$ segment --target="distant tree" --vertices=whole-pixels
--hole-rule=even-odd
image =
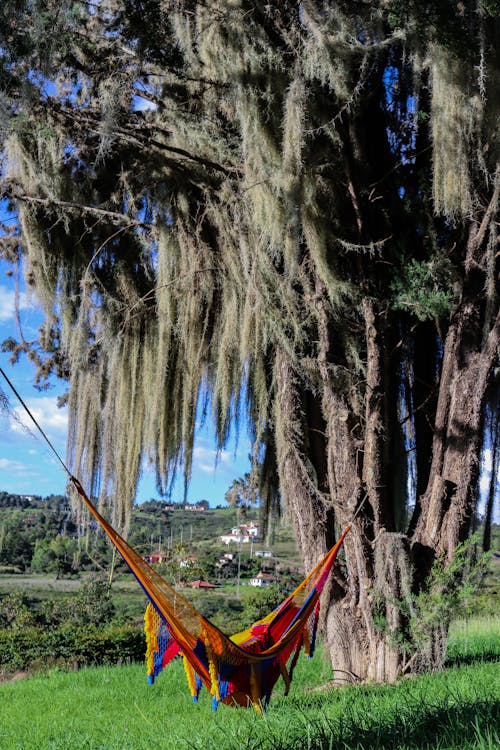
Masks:
[[[111,596],[111,588],[107,580],[97,577],[93,577],[83,582],[77,594],[75,594],[69,606],[69,616],[81,624],[92,625],[100,625],[104,624],[112,619],[115,613],[115,608]]]
[[[113,497],[113,523],[126,529],[144,457],[154,462],[159,490],[168,491],[180,466],[189,480],[197,415],[212,405],[220,449],[226,444],[231,426],[247,415],[262,468],[258,486],[266,509],[281,501],[288,508],[306,567],[311,568],[366,498],[345,545],[345,559],[324,594],[324,626],[328,650],[335,665],[369,680],[394,679],[404,671],[442,664],[449,615],[436,617],[427,643],[408,640],[415,600],[436,582],[432,572],[436,559],[451,564],[458,544],[468,537],[477,503],[480,454],[488,392],[498,386],[499,323],[497,213],[499,191],[498,2],[491,0],[375,0],[367,2],[174,0],[34,3],[23,0],[4,0],[0,9],[0,110],[3,151],[2,194],[18,218],[17,226],[3,226],[2,254],[16,264],[23,260],[26,278],[43,304],[46,318],[39,341],[9,340],[4,344],[14,358],[26,351],[37,365],[40,383],[52,372],[69,379],[69,457],[73,468],[103,505]]]
[[[258,485],[255,472],[247,472],[243,477],[235,479],[225,494],[225,501],[233,508],[238,509],[238,517],[240,520],[246,518],[248,514],[248,510],[253,506],[259,503]]]

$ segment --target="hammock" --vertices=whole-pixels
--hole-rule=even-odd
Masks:
[[[100,514],[87,496],[78,480],[71,476],[72,482],[89,510],[118,550],[150,600],[145,613],[146,655],[149,682],[153,683],[155,678],[177,653],[182,655],[188,684],[193,700],[197,701],[201,687],[205,686],[213,698],[212,707],[215,711],[220,702],[229,705],[254,706],[260,713],[269,701],[274,686],[281,675],[285,684],[285,696],[289,690],[294,668],[302,649],[308,657],[313,655],[319,615],[319,598],[338,552],[351,525],[347,526],[338,541],[295,590],[275,610],[243,632],[228,636],[197,611],[192,604],[163,579],[113,528]]]
[[[119,552],[142,587],[149,601],[145,616],[147,651],[148,679],[152,683],[154,679],[175,655],[182,654],[188,683],[193,700],[197,701],[202,684],[212,694],[214,710],[220,702],[230,705],[254,706],[259,713],[268,703],[274,686],[281,674],[285,683],[285,694],[288,693],[295,665],[302,648],[308,657],[313,654],[319,615],[320,595],[346,535],[352,527],[352,523],[347,526],[338,541],[297,588],[272,612],[241,633],[229,637],[203,616],[153,569],[113,528],[101,515],[89,499],[78,480],[72,476],[68,468],[4,371],[0,368],[1,374],[56,457],[87,507]],[[366,496],[355,514],[354,519],[365,501]]]

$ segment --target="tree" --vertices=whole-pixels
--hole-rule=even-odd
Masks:
[[[424,652],[409,637],[419,598],[436,579],[432,565],[451,563],[456,546],[468,536],[477,499],[478,468],[487,395],[498,380],[498,314],[496,234],[499,100],[495,95],[498,2],[375,0],[371,2],[228,2],[175,0],[38,3],[8,0],[0,12],[4,137],[3,193],[18,216],[19,227],[5,227],[4,256],[25,263],[25,275],[44,304],[47,319],[38,342],[9,340],[5,345],[15,357],[25,350],[37,364],[40,381],[52,371],[69,378],[70,457],[75,473],[86,478],[90,493],[114,499],[114,523],[126,527],[143,456],[156,465],[159,490],[166,492],[181,465],[188,481],[198,405],[213,409],[220,449],[242,411],[249,417],[261,470],[260,491],[268,512],[280,500],[291,515],[306,567],[310,569],[366,497],[345,545],[345,566],[338,569],[324,598],[324,629],[333,664],[362,678],[393,679],[404,671],[442,664],[447,621],[433,619]]]
[[[258,486],[256,481],[255,472],[247,472],[244,476],[234,480],[225,495],[225,500],[230,506],[238,510],[238,517],[240,520],[246,518],[249,510],[253,505],[257,504],[259,500],[258,491]]]

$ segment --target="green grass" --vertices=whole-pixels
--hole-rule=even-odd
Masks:
[[[176,660],[162,675],[153,687],[147,686],[142,664],[115,668],[84,669],[75,673],[55,672],[0,686],[0,750],[11,750],[187,750],[330,750],[337,747],[346,750],[392,749],[397,750],[494,750],[500,746],[498,730],[500,686],[498,680],[498,663],[491,662],[496,633],[496,654],[499,655],[498,622],[488,620],[456,625],[453,629],[450,646],[456,666],[442,672],[403,680],[393,686],[361,686],[333,690],[320,688],[332,678],[331,668],[317,654],[312,660],[300,659],[289,698],[284,698],[281,685],[277,688],[269,710],[262,718],[250,710],[222,707],[212,715],[210,697],[202,691],[199,705],[193,705],[187,692],[182,664]],[[459,666],[460,653],[467,664]]]
[[[488,617],[484,616],[466,620],[460,620],[453,623],[450,629],[447,653],[447,665],[463,664],[481,661],[494,661],[500,659],[500,618],[492,616]]]

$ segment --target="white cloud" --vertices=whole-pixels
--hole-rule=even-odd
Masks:
[[[4,285],[0,284],[0,322],[5,322],[14,318],[15,312],[15,292]],[[21,310],[26,309],[31,307],[26,294],[22,291],[19,296],[19,306]]]
[[[213,473],[218,469],[222,470],[231,468],[235,463],[238,457],[232,452],[225,450],[219,452],[213,447],[209,447],[202,445],[196,445],[193,451],[193,467],[205,473]]]
[[[0,458],[0,470],[4,470],[13,473],[26,473],[26,465],[19,461],[7,459],[8,458]]]
[[[26,402],[29,409],[43,430],[54,437],[61,438],[66,436],[68,424],[68,416],[66,407],[60,408],[57,404],[57,397],[53,396],[42,396],[35,398],[27,399]],[[20,422],[32,432],[35,427],[28,415],[18,407],[15,412]],[[22,427],[14,421],[11,428],[16,431],[21,431]]]

